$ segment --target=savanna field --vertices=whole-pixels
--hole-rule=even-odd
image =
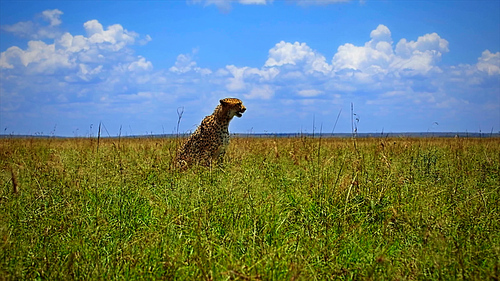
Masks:
[[[213,168],[197,167],[181,172],[173,168],[172,161],[180,140],[173,138],[75,138],[71,139],[15,138],[0,139],[0,279],[7,280],[299,280],[499,280],[500,269],[500,138],[323,138],[297,137],[293,138],[232,138],[225,164]]]

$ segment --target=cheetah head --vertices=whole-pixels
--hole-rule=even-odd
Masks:
[[[235,116],[239,117],[238,118],[242,117],[242,114],[246,111],[246,107],[242,104],[242,101],[236,98],[226,98],[220,100],[220,103],[224,109],[227,109],[228,115],[231,118]]]

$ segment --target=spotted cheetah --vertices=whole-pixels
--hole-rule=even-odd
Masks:
[[[236,98],[226,98],[220,100],[220,104],[215,109],[212,115],[206,116],[195,131],[180,148],[175,161],[180,168],[184,169],[194,164],[198,164],[208,166],[215,162],[221,162],[224,156],[226,149],[229,144],[229,134],[228,127],[230,122],[234,116],[241,117],[246,110],[245,106],[243,106],[242,101]]]

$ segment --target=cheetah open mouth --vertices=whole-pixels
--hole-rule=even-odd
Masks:
[[[246,110],[247,109],[242,109],[244,110],[241,110],[235,113],[235,116],[239,117],[238,118],[242,117],[242,115]]]

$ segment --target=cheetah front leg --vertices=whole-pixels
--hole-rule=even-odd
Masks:
[[[224,159],[226,152],[226,151],[223,147],[219,153],[217,160],[217,162],[219,165],[223,165],[224,163],[225,157]]]

